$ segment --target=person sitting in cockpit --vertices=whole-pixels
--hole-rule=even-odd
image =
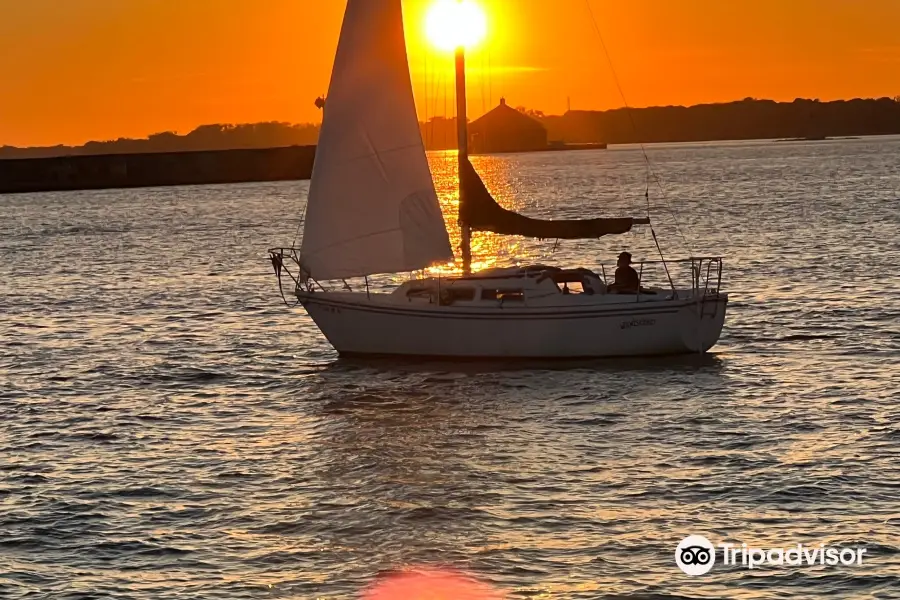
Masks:
[[[632,260],[632,255],[628,252],[622,252],[618,257],[614,283],[608,286],[608,291],[613,293],[628,294],[636,294],[640,291],[640,279],[635,269],[631,266]]]

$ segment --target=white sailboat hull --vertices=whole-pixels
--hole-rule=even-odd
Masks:
[[[715,345],[723,328],[728,295],[716,294],[690,298],[611,302],[607,299],[572,306],[512,307],[476,307],[416,305],[397,300],[393,295],[350,292],[300,292],[297,297],[333,347],[343,356],[378,356],[505,359],[510,358],[581,358],[668,355],[705,352]]]

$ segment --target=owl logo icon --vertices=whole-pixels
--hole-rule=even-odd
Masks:
[[[675,553],[675,561],[679,568],[685,573],[692,576],[697,576],[705,574],[711,570],[715,562],[715,549],[713,545],[707,538],[697,535],[689,535],[680,542],[677,547]]]

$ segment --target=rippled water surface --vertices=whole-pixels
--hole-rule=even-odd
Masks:
[[[352,598],[380,572],[409,565],[446,566],[472,573],[517,598],[900,598],[900,278],[900,138],[816,142],[655,146],[647,150],[667,195],[650,186],[654,224],[667,255],[724,254],[731,304],[722,340],[709,357],[543,365],[370,364],[340,361],[301,309],[283,306],[264,250],[293,241],[302,211],[307,182],[0,196],[0,597],[154,599]],[[645,173],[640,150],[616,147],[605,152],[562,152],[483,158],[476,165],[500,200],[528,214],[552,217],[645,214]],[[763,547],[821,543],[868,548],[864,566],[787,566],[753,570],[719,565],[704,577],[688,578],[674,565],[674,546],[689,533]],[[478,237],[479,264],[542,261],[597,268],[625,247],[644,259],[656,253],[648,228],[596,242],[552,244]],[[452,157],[434,156],[433,166],[448,213],[453,211]]]

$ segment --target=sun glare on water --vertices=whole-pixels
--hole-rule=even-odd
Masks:
[[[426,16],[426,34],[431,43],[443,50],[453,50],[459,47],[471,47],[477,44],[485,37],[487,29],[487,21],[484,11],[474,0],[436,0]]]
[[[362,600],[505,600],[505,594],[483,583],[456,572],[431,569],[419,569],[406,572],[400,572],[389,575],[364,592]]]

